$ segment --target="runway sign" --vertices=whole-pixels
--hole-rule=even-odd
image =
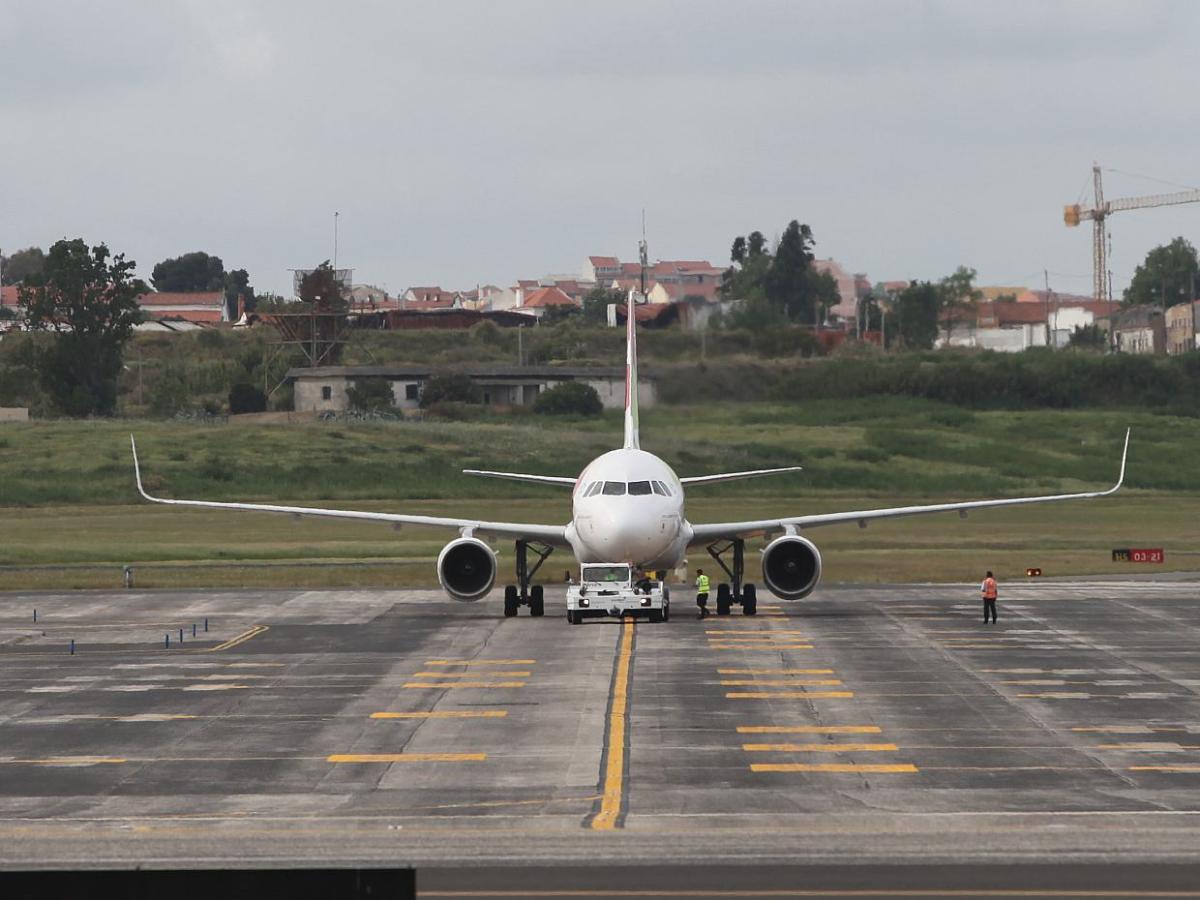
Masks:
[[[1151,548],[1147,549],[1112,549],[1112,562],[1118,562],[1149,563],[1160,564],[1164,562],[1165,556],[1162,548]]]

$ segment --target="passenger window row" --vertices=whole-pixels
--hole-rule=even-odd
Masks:
[[[627,494],[635,496],[643,496],[653,494],[664,496],[671,496],[671,491],[665,483],[657,480],[637,481],[628,483],[611,481],[599,481],[590,483],[581,496],[590,497],[600,494],[607,496],[622,496]]]

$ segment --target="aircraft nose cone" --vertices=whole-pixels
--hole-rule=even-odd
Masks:
[[[642,517],[618,514],[609,517],[598,531],[600,540],[595,543],[611,561],[642,562],[654,557],[660,552],[661,536],[656,519],[646,519]]]

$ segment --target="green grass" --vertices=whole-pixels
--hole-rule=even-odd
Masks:
[[[447,537],[444,532],[305,520],[136,505],[127,434],[136,432],[147,487],[166,496],[294,503],[566,523],[570,496],[562,489],[462,476],[465,466],[572,475],[597,454],[619,444],[621,424],[616,414],[580,421],[490,415],[469,422],[325,423],[247,426],[115,421],[10,423],[0,426],[0,566],[98,566],[102,569],[0,571],[0,588],[118,583],[122,563],[184,565],[146,575],[165,584],[434,584],[432,561]],[[1105,486],[1115,478],[1124,428],[1133,426],[1126,494],[1110,500],[983,513],[964,524],[952,516],[814,531],[831,580],[937,580],[973,578],[981,566],[1012,572],[1035,564],[1054,574],[1132,570],[1107,562],[1113,546],[1165,546],[1170,568],[1193,568],[1200,543],[1200,467],[1191,463],[1200,439],[1200,420],[1138,411],[970,411],[914,399],[869,398],[855,401],[657,407],[643,414],[643,444],[685,475],[792,464],[806,466],[799,474],[692,489],[687,510],[694,521],[728,520],[937,500],[1079,490]],[[263,562],[384,560],[392,565],[362,568],[253,568]],[[545,569],[559,579],[567,561],[556,559]]]

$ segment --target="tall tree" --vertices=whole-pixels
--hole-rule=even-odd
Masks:
[[[151,281],[156,290],[182,292],[226,290],[226,275],[222,259],[202,251],[195,251],[161,261],[153,267]]]
[[[246,312],[253,311],[256,306],[256,298],[254,290],[250,284],[248,272],[244,269],[238,269],[227,273],[224,278],[225,294],[226,302],[231,319],[236,319],[238,308],[238,300],[239,296],[244,300]]]
[[[975,305],[983,298],[983,294],[973,285],[977,273],[975,269],[960,265],[954,273],[943,278],[938,284],[941,295],[942,310],[951,314],[945,318],[947,342],[949,340],[954,321],[964,317],[971,318],[975,311]]]
[[[915,282],[898,295],[894,304],[895,315],[900,339],[906,349],[931,349],[938,333],[938,318],[943,302],[943,292],[940,286],[925,282]]]
[[[344,312],[349,307],[343,291],[343,287],[329,261],[328,259],[302,277],[299,289],[299,297],[302,302],[313,304],[319,311],[330,312]]]
[[[776,248],[773,260],[765,275],[763,286],[768,300],[781,309],[789,320],[804,323],[814,322],[814,304],[813,289],[818,285],[810,278],[809,271],[814,257],[812,252],[813,236],[809,226],[800,224],[797,220],[791,220]]]
[[[21,283],[30,276],[40,273],[44,269],[45,253],[39,247],[29,247],[18,251],[7,257],[0,257],[0,282],[4,285],[12,285]]]
[[[599,286],[589,291],[583,298],[582,303],[583,317],[585,321],[598,324],[607,324],[607,309],[610,304],[623,305],[626,301],[624,293],[620,290],[604,288]]]
[[[136,297],[147,290],[146,284],[132,276],[136,265],[119,254],[113,257],[104,243],[90,248],[82,239],[57,241],[48,252],[42,273],[30,276],[18,293],[28,329],[54,332],[53,342],[39,353],[36,364],[40,381],[61,411],[72,416],[111,415],[115,411],[122,350],[142,316]]]
[[[1137,267],[1130,286],[1125,290],[1122,301],[1127,304],[1151,304],[1166,307],[1196,298],[1200,287],[1200,262],[1195,248],[1184,237],[1177,237],[1168,244],[1152,249],[1142,264]]]
[[[742,236],[737,236],[733,242],[731,250],[731,262],[742,265],[745,261],[747,253],[747,247],[746,238]]]

